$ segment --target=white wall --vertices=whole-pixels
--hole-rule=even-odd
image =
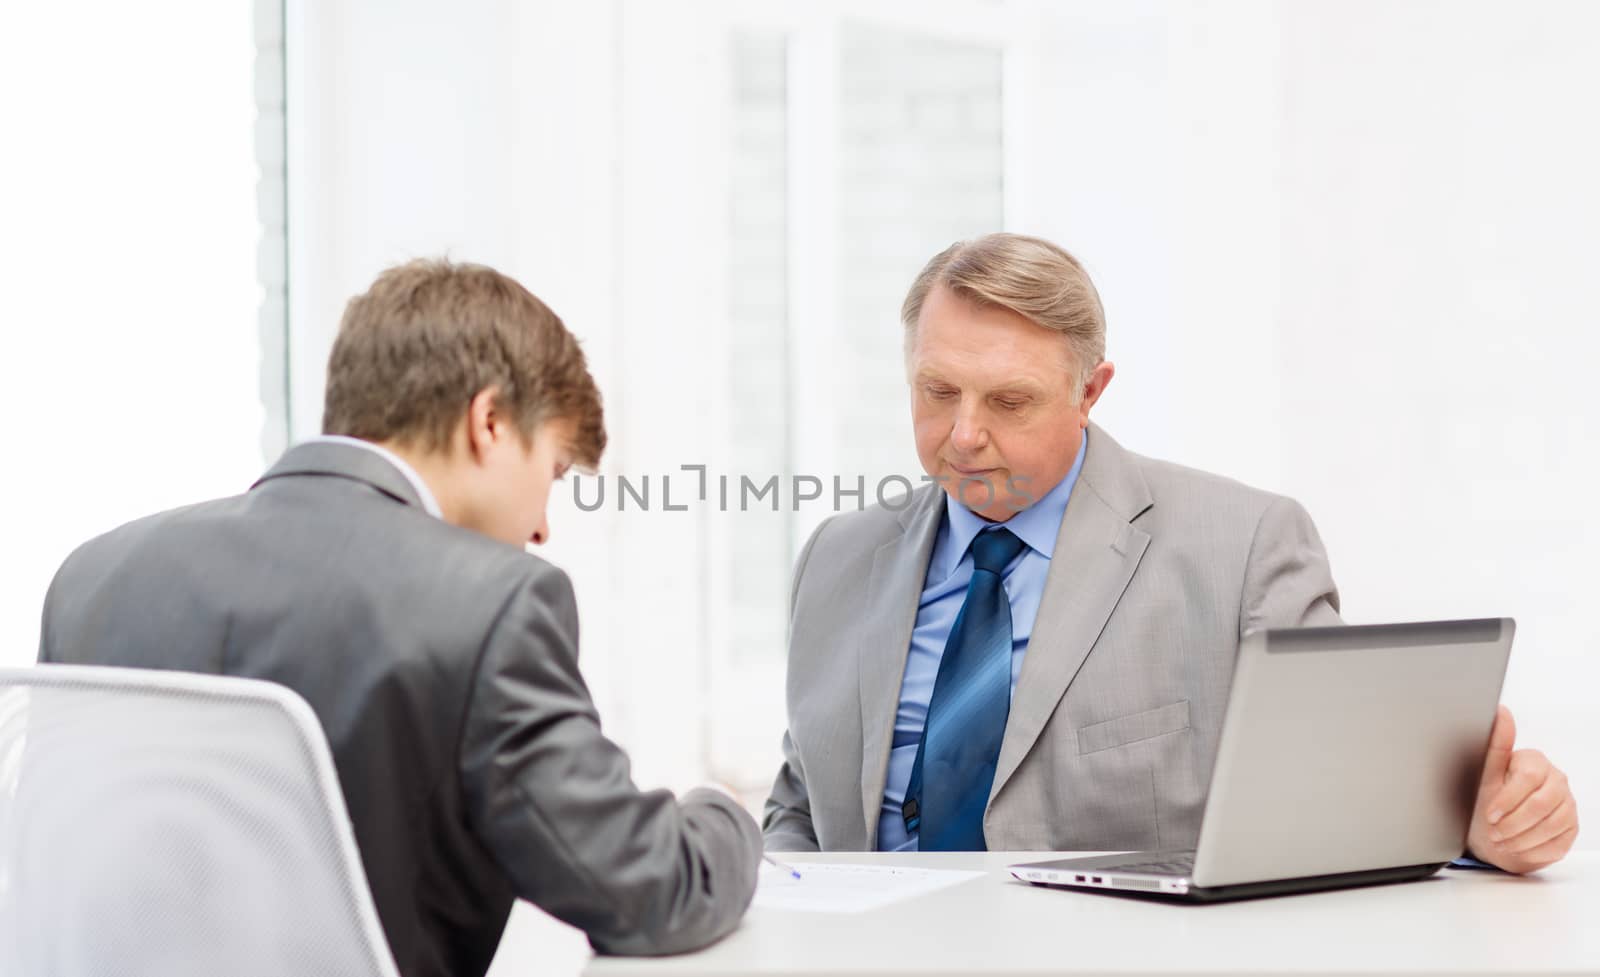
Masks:
[[[0,412],[7,429],[0,486],[0,665],[29,664],[36,656],[39,613],[46,587],[60,561],[81,541],[141,514],[245,489],[261,471],[257,307],[255,107],[251,3],[114,4],[73,2],[7,5],[0,19],[0,248],[0,320],[6,351],[0,358]]]
[[[1049,237],[1082,259],[1100,290],[1108,321],[1108,355],[1120,368],[1096,418],[1134,450],[1229,474],[1253,484],[1276,485],[1281,471],[1279,399],[1279,191],[1281,93],[1278,5],[1267,0],[1080,2],[1024,8],[1017,29],[1028,41],[1014,52],[1018,109],[1007,137],[1015,175],[1007,229]]]
[[[1600,475],[1600,407],[1594,398],[1593,365],[1600,356],[1600,183],[1600,116],[1593,105],[1600,78],[1593,40],[1600,32],[1600,6],[1584,3],[1330,3],[1287,7],[1283,36],[1282,401],[1284,487],[1307,502],[1328,542],[1350,619],[1361,621],[1508,614],[1520,623],[1504,699],[1519,716],[1524,742],[1544,748],[1567,770],[1589,815],[1600,802],[1600,735],[1591,706],[1600,683],[1600,623],[1589,604],[1600,521],[1592,500]],[[1590,832],[1579,844],[1600,846],[1600,833]]]
[[[1018,119],[1021,187],[1008,224],[1054,238],[1082,255],[1102,288],[1118,375],[1099,413],[1124,444],[1299,497],[1319,522],[1351,622],[1512,614],[1520,626],[1504,698],[1519,716],[1524,744],[1546,749],[1570,774],[1585,810],[1600,803],[1600,743],[1589,705],[1600,682],[1600,624],[1586,610],[1600,519],[1588,501],[1600,477],[1600,410],[1592,396],[1600,254],[1600,123],[1591,103],[1600,75],[1593,49],[1600,7],[1584,3],[1410,2],[1072,4],[1036,15],[1043,44],[1020,59],[1028,103]]]

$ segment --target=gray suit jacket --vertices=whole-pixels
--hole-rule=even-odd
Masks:
[[[1251,628],[1337,623],[1338,597],[1320,539],[1307,513],[1295,502],[1204,473],[1132,454],[1092,424],[1084,465],[1064,515],[1045,590],[1014,694],[984,823],[990,850],[1142,850],[1192,847],[1197,835],[1239,638]],[[797,563],[792,590],[784,761],[765,807],[765,836],[769,850],[871,850],[874,846],[901,683],[920,594],[944,509],[942,490],[931,483],[917,490],[899,512],[882,506],[834,516],[815,531]]]
[[[523,897],[584,930],[601,951],[648,954],[688,950],[716,939],[735,927],[753,894],[761,840],[753,819],[715,791],[696,791],[680,802],[666,791],[640,792],[631,781],[626,755],[605,737],[577,665],[577,614],[571,587],[564,573],[536,557],[426,515],[405,476],[380,456],[357,446],[312,443],[291,449],[249,493],[141,519],[84,545],[62,566],[46,598],[40,652],[42,661],[176,669],[270,679],[307,698],[326,730],[380,918],[403,975],[482,975],[492,959],[514,897]]]

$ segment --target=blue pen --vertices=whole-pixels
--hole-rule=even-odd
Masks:
[[[795,879],[801,879],[801,874],[791,866],[781,862],[765,854],[762,855],[763,860],[776,867],[788,873]]]

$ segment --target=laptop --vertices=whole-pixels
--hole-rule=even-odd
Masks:
[[[1014,878],[1039,885],[1207,902],[1413,880],[1427,877],[1462,854],[1515,628],[1511,618],[1253,631],[1241,641],[1197,845],[1193,851],[1152,851],[1011,865]]]

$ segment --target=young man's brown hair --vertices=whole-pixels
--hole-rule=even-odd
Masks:
[[[425,451],[447,451],[454,431],[475,395],[491,386],[497,390],[497,406],[510,413],[523,436],[530,439],[542,422],[565,418],[574,424],[573,456],[580,467],[595,468],[606,444],[601,398],[578,342],[555,313],[513,279],[485,266],[429,259],[413,261],[384,271],[365,293],[352,299],[346,309],[328,362],[323,433],[417,447]]]

